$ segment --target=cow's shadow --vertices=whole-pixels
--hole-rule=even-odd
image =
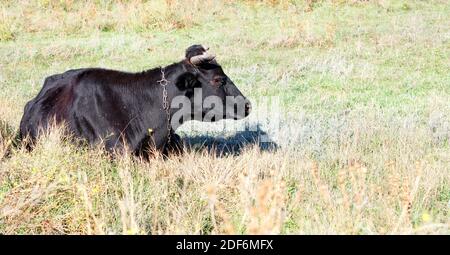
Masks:
[[[182,138],[185,148],[189,151],[198,151],[206,149],[210,153],[214,154],[220,157],[230,155],[237,156],[247,147],[254,145],[258,146],[259,149],[263,151],[274,151],[278,149],[278,145],[270,139],[267,133],[259,128],[259,126],[255,129],[251,130],[247,127],[245,130],[236,132],[234,135],[224,137],[222,136],[203,135],[195,136],[186,136]]]

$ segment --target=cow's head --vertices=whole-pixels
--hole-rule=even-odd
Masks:
[[[192,45],[186,51],[184,62],[187,70],[184,74],[179,77],[176,84],[179,89],[185,91],[185,95],[189,98],[191,105],[191,118],[204,121],[216,121],[222,119],[241,119],[247,117],[251,110],[251,105],[232,81],[224,72],[222,68],[215,59],[215,57],[212,53],[208,52],[208,48],[201,45]]]

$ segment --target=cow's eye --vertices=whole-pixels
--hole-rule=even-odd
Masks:
[[[226,83],[226,78],[216,78],[215,77],[214,82],[217,86],[224,86]]]

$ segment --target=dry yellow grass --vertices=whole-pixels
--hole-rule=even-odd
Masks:
[[[448,208],[446,198],[435,197],[446,193],[449,186],[448,162],[433,159],[428,156],[427,147],[416,139],[423,139],[424,131],[419,128],[413,130],[386,128],[377,131],[368,124],[352,129],[360,134],[355,138],[342,140],[339,147],[330,147],[324,157],[329,159],[317,160],[300,149],[288,148],[262,152],[257,145],[249,146],[238,156],[217,156],[204,151],[186,151],[183,156],[175,156],[165,159],[157,157],[148,161],[143,161],[128,154],[119,154],[112,159],[99,148],[77,148],[60,140],[60,129],[56,129],[44,136],[33,151],[14,150],[10,156],[1,160],[0,167],[0,182],[3,190],[0,199],[0,231],[4,234],[21,233],[136,234],[226,233],[271,234],[286,233],[371,234],[448,233],[450,225],[446,212]],[[374,131],[380,133],[384,143],[369,157],[361,153],[361,148],[368,146],[367,135],[372,136]],[[395,131],[397,135],[385,135]]]
[[[26,1],[28,0],[10,1],[2,1],[0,8],[0,41],[14,40],[16,33],[32,33],[41,32],[66,34],[94,32],[105,32],[116,31],[121,32],[140,31],[152,29],[170,30],[193,26],[208,17],[214,16],[214,12],[218,13],[224,5],[211,1],[190,1],[187,5],[185,2],[165,0],[151,1],[136,0],[124,1],[70,1],[48,0]]]
[[[385,1],[335,0],[326,1],[310,0],[301,1],[271,0],[257,1],[253,0],[243,1],[217,1],[209,0],[205,1],[193,0],[188,1],[162,0],[151,1],[133,0],[113,1],[109,0],[91,1],[85,0],[77,1],[69,0],[65,1],[55,0],[20,0],[16,1],[8,0],[3,0],[0,6],[0,41],[7,41],[14,40],[17,34],[32,33],[47,33],[69,35],[76,33],[85,34],[95,32],[141,32],[155,29],[165,31],[193,27],[211,19],[228,19],[230,14],[237,12],[232,4],[241,3],[255,8],[262,5],[288,10],[295,6],[295,10],[312,11],[315,5],[324,2],[330,2],[334,5],[351,4],[364,4],[370,2],[380,2],[380,6]]]
[[[312,1],[190,1],[190,5],[179,1],[108,1],[5,0],[0,2],[0,57],[0,93],[0,234],[172,234],[176,233],[223,234],[285,234],[450,234],[450,118],[448,62],[448,7],[441,1],[358,1],[348,0]],[[186,46],[199,42],[212,44],[228,74],[252,100],[274,95],[279,97],[288,117],[282,115],[279,132],[262,127],[279,146],[276,150],[268,150],[258,142],[249,142],[239,153],[220,156],[197,144],[183,155],[142,161],[128,154],[117,155],[112,159],[100,148],[78,148],[63,141],[57,128],[43,137],[31,153],[14,146],[14,138],[25,103],[37,93],[45,76],[76,67],[99,66],[130,71],[136,71],[178,60]],[[201,135],[213,125],[202,124]],[[194,134],[185,134],[185,139],[192,142]],[[232,146],[234,139],[224,138]]]

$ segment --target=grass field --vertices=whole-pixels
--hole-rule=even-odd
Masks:
[[[0,178],[0,234],[118,234],[215,233],[276,234],[450,234],[450,4],[449,0],[307,1],[189,1],[109,1],[3,0],[0,4]],[[237,121],[237,125],[258,126],[258,131],[235,132],[224,123],[187,123],[178,131],[190,145],[185,154],[167,159],[155,158],[148,162],[126,155],[118,155],[113,161],[100,149],[75,147],[62,141],[57,128],[41,139],[34,151],[28,152],[11,147],[11,139],[17,130],[25,103],[38,93],[46,76],[73,68],[94,66],[131,71],[139,71],[181,60],[188,45],[204,42],[214,50],[226,73],[254,103],[269,96],[279,97],[281,112],[279,128],[274,128],[257,118]],[[273,146],[253,139],[264,133],[268,135]],[[216,153],[221,147],[235,148],[227,153]],[[4,156],[8,147],[12,155]]]

